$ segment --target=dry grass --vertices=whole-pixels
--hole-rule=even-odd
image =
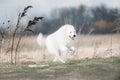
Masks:
[[[87,36],[81,35],[83,36],[79,36],[77,39],[77,40],[76,44],[79,56],[78,54],[78,58],[88,58],[99,57],[103,57],[103,58],[115,56],[120,56],[120,47],[119,43],[120,43],[119,39],[119,35],[94,35],[90,36],[89,35]],[[111,36],[112,36],[112,47],[111,44]],[[112,50],[112,54],[111,52]]]
[[[23,11],[19,13],[17,21],[17,24],[16,24],[14,29],[12,25],[11,24],[10,26],[11,22],[12,21],[8,20],[6,28],[4,25],[5,24],[4,21],[0,31],[0,37],[1,35],[0,40],[0,57],[2,56],[3,59],[5,54],[6,53],[6,56],[8,52],[10,52],[9,56],[11,57],[10,61],[12,62],[10,63],[17,64],[19,58],[17,57],[19,57],[18,53],[18,49],[23,36],[28,32],[30,32],[34,33],[34,31],[32,29],[34,28],[34,24],[35,26],[38,22],[38,21],[42,19],[44,17],[34,17],[34,18],[33,20],[29,20],[27,26],[20,26],[20,23],[23,17],[24,18],[26,16],[28,9],[32,8],[32,6],[29,6],[25,7]],[[6,52],[3,54],[2,50],[4,45],[5,49],[7,49],[3,52]],[[9,46],[5,46],[6,44]],[[19,34],[19,35],[16,34],[20,33]],[[6,59],[8,58],[9,59],[7,56]],[[6,41],[8,42],[5,42]]]
[[[111,35],[81,35],[77,37],[75,43],[76,50],[76,54],[72,56],[70,55],[69,55],[65,58],[69,59],[78,60],[80,59],[91,58],[101,57],[104,58],[116,56],[120,56],[120,40],[119,42],[120,38],[119,35],[112,35],[112,47],[111,44]],[[52,60],[53,56],[47,52],[47,51],[43,49],[38,45],[36,40],[37,36],[25,36],[27,37],[23,37],[21,42],[18,54],[18,58],[19,62],[24,61],[24,62],[29,61],[38,62],[43,61],[47,61]],[[9,57],[10,55],[8,52],[6,55],[4,47],[5,48],[6,48],[5,45],[2,49],[4,50],[2,54],[0,55],[2,56],[0,61],[3,62],[8,62],[10,61]],[[17,41],[17,38],[16,39]]]

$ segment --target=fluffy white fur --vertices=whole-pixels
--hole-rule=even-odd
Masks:
[[[61,27],[55,32],[47,36],[46,40],[43,40],[45,41],[45,45],[49,53],[53,54],[54,56],[54,61],[53,59],[54,62],[59,61],[63,62],[61,63],[65,63],[65,61],[59,56],[62,54],[66,55],[68,53],[74,53],[75,52],[75,48],[73,46],[74,39],[76,36],[76,32],[73,26],[68,24],[67,24],[65,25],[64,25]],[[41,33],[38,37],[39,37],[38,40],[38,42],[40,42],[39,45],[42,41],[40,41],[40,39],[41,35],[40,37]]]

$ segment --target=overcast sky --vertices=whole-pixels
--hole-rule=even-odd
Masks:
[[[42,14],[46,15],[50,14],[50,11],[56,8],[67,7],[73,7],[73,6],[77,7],[79,5],[84,4],[88,6],[89,7],[93,7],[101,4],[105,4],[107,6],[111,8],[118,7],[120,7],[120,0],[0,0],[0,25],[2,22],[6,22],[8,20],[13,20],[11,21],[15,22],[17,18],[17,15],[20,14],[18,13],[22,11],[24,7],[28,5],[32,5],[33,7],[28,13],[30,12],[26,18],[26,19],[23,20],[24,22],[28,20],[27,19],[31,18],[36,15],[37,16],[44,15]]]

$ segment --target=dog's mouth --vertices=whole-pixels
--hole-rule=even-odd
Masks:
[[[75,36],[72,36],[74,37],[69,36],[73,41],[75,38]]]

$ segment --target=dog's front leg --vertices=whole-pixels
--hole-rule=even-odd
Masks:
[[[68,50],[69,49],[65,46],[61,45],[60,48],[60,53],[65,56],[67,56]]]
[[[69,49],[69,50],[68,54],[69,52],[72,56],[74,54],[76,50],[75,49],[72,45]]]

